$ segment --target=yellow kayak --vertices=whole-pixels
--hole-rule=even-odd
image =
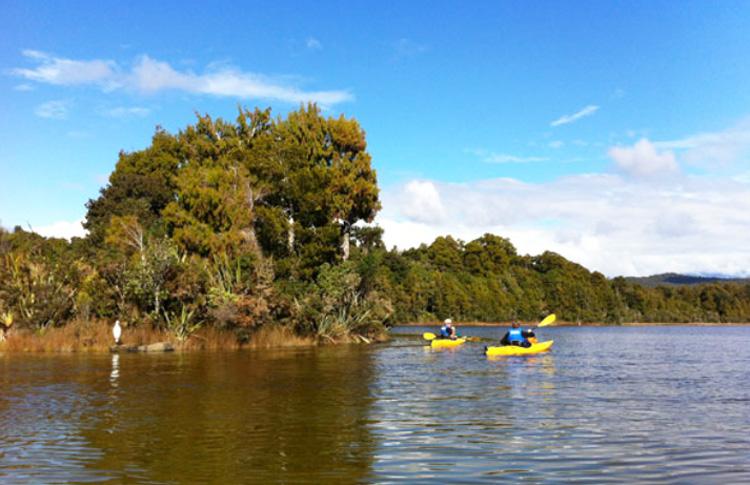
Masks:
[[[507,346],[499,346],[487,347],[485,352],[487,356],[511,356],[537,354],[548,351],[552,347],[554,340],[546,341],[532,344],[531,347]]]
[[[430,344],[432,348],[452,348],[457,347],[461,345],[466,342],[466,338],[460,338],[456,339],[436,339],[432,340]]]

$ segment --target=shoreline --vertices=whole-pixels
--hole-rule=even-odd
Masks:
[[[599,322],[576,322],[556,321],[555,323],[546,327],[636,327],[679,326],[709,327],[714,326],[750,326],[750,322],[690,322],[686,323],[666,322],[629,322],[618,324]],[[472,321],[470,322],[453,322],[454,326],[461,327],[509,327],[511,322],[480,322]],[[407,322],[398,324],[393,327],[440,327],[443,322]],[[521,327],[536,327],[539,322],[530,322],[520,321]]]
[[[356,334],[342,336],[337,339],[325,339],[299,335],[288,328],[279,326],[270,326],[256,330],[249,336],[243,338],[234,331],[211,328],[202,328],[182,341],[169,332],[145,327],[126,327],[123,332],[120,345],[114,345],[110,326],[95,322],[86,322],[81,324],[48,329],[42,333],[26,330],[14,330],[6,335],[6,339],[0,342],[0,353],[98,353],[102,354],[126,352],[146,353],[155,352],[164,352],[247,351],[288,348],[307,348],[346,344],[367,344],[383,342],[391,337],[387,332],[367,337]]]

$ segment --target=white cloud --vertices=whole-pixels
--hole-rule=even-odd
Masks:
[[[224,67],[214,71],[210,70],[200,74],[175,69],[169,63],[157,60],[145,55],[137,59],[129,73],[112,61],[100,60],[81,61],[54,57],[37,51],[24,51],[24,56],[40,64],[34,69],[17,68],[10,70],[12,74],[36,82],[59,85],[94,85],[106,90],[128,89],[147,94],[154,94],[161,91],[174,90],[197,94],[203,94],[228,97],[277,100],[290,103],[317,102],[323,105],[331,105],[352,100],[352,94],[345,90],[317,91],[306,91],[279,81],[257,74]]]
[[[701,133],[680,139],[657,142],[653,144],[660,149],[679,151],[681,160],[689,164],[704,167],[719,167],[746,160],[750,157],[750,119],[746,119],[723,131]]]
[[[515,163],[526,163],[547,161],[549,158],[534,156],[519,156],[507,154],[494,153],[481,149],[466,150],[480,158],[483,162],[496,164]]]
[[[34,87],[29,84],[25,83],[20,84],[13,87],[14,91],[25,92],[33,91]]]
[[[107,84],[112,81],[116,74],[116,67],[115,62],[104,60],[81,61],[54,57],[42,52],[31,50],[24,50],[22,55],[35,61],[40,65],[33,69],[18,68],[12,69],[11,73],[29,80],[56,85]]]
[[[35,112],[36,115],[43,118],[56,119],[66,119],[67,117],[70,103],[62,100],[55,100],[53,101],[46,102],[36,107]]]
[[[441,198],[434,183],[427,181],[414,180],[405,185],[403,191],[400,195],[400,204],[404,215],[414,221],[428,223],[437,222],[443,219],[445,211]]]
[[[561,148],[564,146],[564,142],[559,140],[555,140],[553,141],[552,141],[548,144],[550,148],[557,149]]]
[[[307,38],[305,43],[307,48],[311,50],[319,50],[323,47],[320,41],[317,39],[313,37],[308,37],[310,38]]]
[[[84,237],[87,233],[83,226],[82,227],[83,219],[73,221],[58,221],[46,226],[34,228],[34,232],[46,237],[64,238],[69,240],[73,237]]]
[[[116,118],[138,117],[142,118],[148,116],[151,111],[147,108],[135,106],[136,107],[118,107],[106,110],[102,112],[105,116]]]
[[[385,241],[389,247],[395,245],[402,249],[433,241],[436,236],[449,234],[467,241],[474,239],[487,232],[510,238],[521,254],[539,254],[546,250],[554,251],[593,270],[609,275],[647,275],[665,272],[747,274],[750,267],[750,233],[746,229],[750,212],[750,185],[732,180],[690,176],[657,180],[630,178],[612,174],[591,174],[562,178],[550,183],[532,184],[510,179],[487,180],[464,184],[448,184],[425,180],[417,181],[422,190],[416,190],[413,182],[383,191],[383,210],[376,221],[385,229]],[[432,209],[427,201],[440,201]],[[426,217],[437,212],[440,217]]]
[[[630,175],[641,177],[651,176],[678,171],[678,165],[674,155],[671,151],[657,152],[656,147],[649,140],[644,138],[635,143],[632,147],[628,147],[616,146],[609,149],[608,154],[613,160],[618,168]]]
[[[596,105],[588,105],[577,112],[571,115],[564,115],[550,123],[550,126],[554,127],[566,124],[572,123],[580,119],[594,114],[600,107]]]

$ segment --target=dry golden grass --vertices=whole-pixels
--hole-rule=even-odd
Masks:
[[[242,348],[253,349],[280,347],[308,346],[317,344],[314,339],[297,335],[288,328],[273,325],[262,328],[252,333],[249,342],[243,344],[237,338],[237,334],[233,331],[204,328],[192,335],[185,342],[178,342],[173,335],[165,331],[153,329],[149,326],[144,325],[137,327],[124,327],[121,340],[122,345],[130,347],[161,342],[169,342],[179,351],[200,351],[237,350]],[[43,332],[15,329],[9,332],[5,341],[0,343],[0,351],[15,352],[108,352],[114,343],[112,332],[111,322],[102,320],[74,321],[63,327],[47,329]]]
[[[14,352],[106,352],[114,343],[111,326],[108,321],[100,320],[93,320],[87,321],[75,320],[63,327],[46,329],[42,332],[14,328],[8,333],[5,341],[0,344],[0,350]],[[135,328],[127,328],[123,329],[122,342],[126,345],[137,345],[170,340],[169,335],[162,331],[154,330],[146,326]]]
[[[315,345],[316,341],[310,337],[303,337],[296,334],[286,327],[272,325],[260,329],[253,334],[249,343],[244,347],[254,349],[280,347],[291,347]]]
[[[205,350],[211,351],[220,350],[233,350],[241,348],[240,342],[238,341],[236,336],[233,332],[224,330],[224,331],[213,328],[204,328],[191,335],[186,341],[180,343],[176,343],[175,346],[178,350],[186,351]]]

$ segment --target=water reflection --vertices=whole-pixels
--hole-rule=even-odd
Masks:
[[[112,358],[110,378],[110,383],[112,387],[118,387],[119,371],[119,357],[120,359],[119,353],[113,353]]]
[[[103,452],[90,446],[82,432],[88,422],[97,418],[88,414],[96,397],[83,382],[95,372],[81,359],[74,357],[31,358],[19,357],[23,364],[19,366],[16,356],[6,356],[0,363],[0,458],[0,477],[4,483],[46,483],[59,482],[64,476],[67,481],[83,481],[89,476],[88,466],[99,458]],[[78,375],[70,375],[65,369],[70,365],[81,365]],[[103,474],[97,474],[104,479],[108,477]]]
[[[147,483],[211,482],[220,483],[254,483],[473,482],[521,481],[540,482],[747,482],[750,478],[746,427],[750,419],[750,391],[743,383],[750,381],[750,328],[697,330],[552,328],[544,331],[557,341],[551,354],[488,360],[482,353],[483,344],[468,343],[456,351],[426,352],[419,336],[380,346],[357,346],[283,351],[153,355],[123,354],[92,356],[0,355],[0,483],[40,483],[101,481]],[[705,353],[711,347],[724,349],[722,353]]]
[[[124,356],[118,399],[112,403],[110,428],[115,432],[104,432],[104,427],[92,428],[86,435],[92,445],[105,451],[96,468],[121,471],[120,479],[133,478],[132,473],[159,482],[207,481],[225,483],[272,481],[282,475],[292,481],[304,478],[316,481],[325,481],[333,478],[360,481],[368,474],[372,443],[364,424],[371,399],[368,392],[371,373],[368,354],[357,351],[338,356],[322,350],[256,354],[246,353],[159,356]]]

